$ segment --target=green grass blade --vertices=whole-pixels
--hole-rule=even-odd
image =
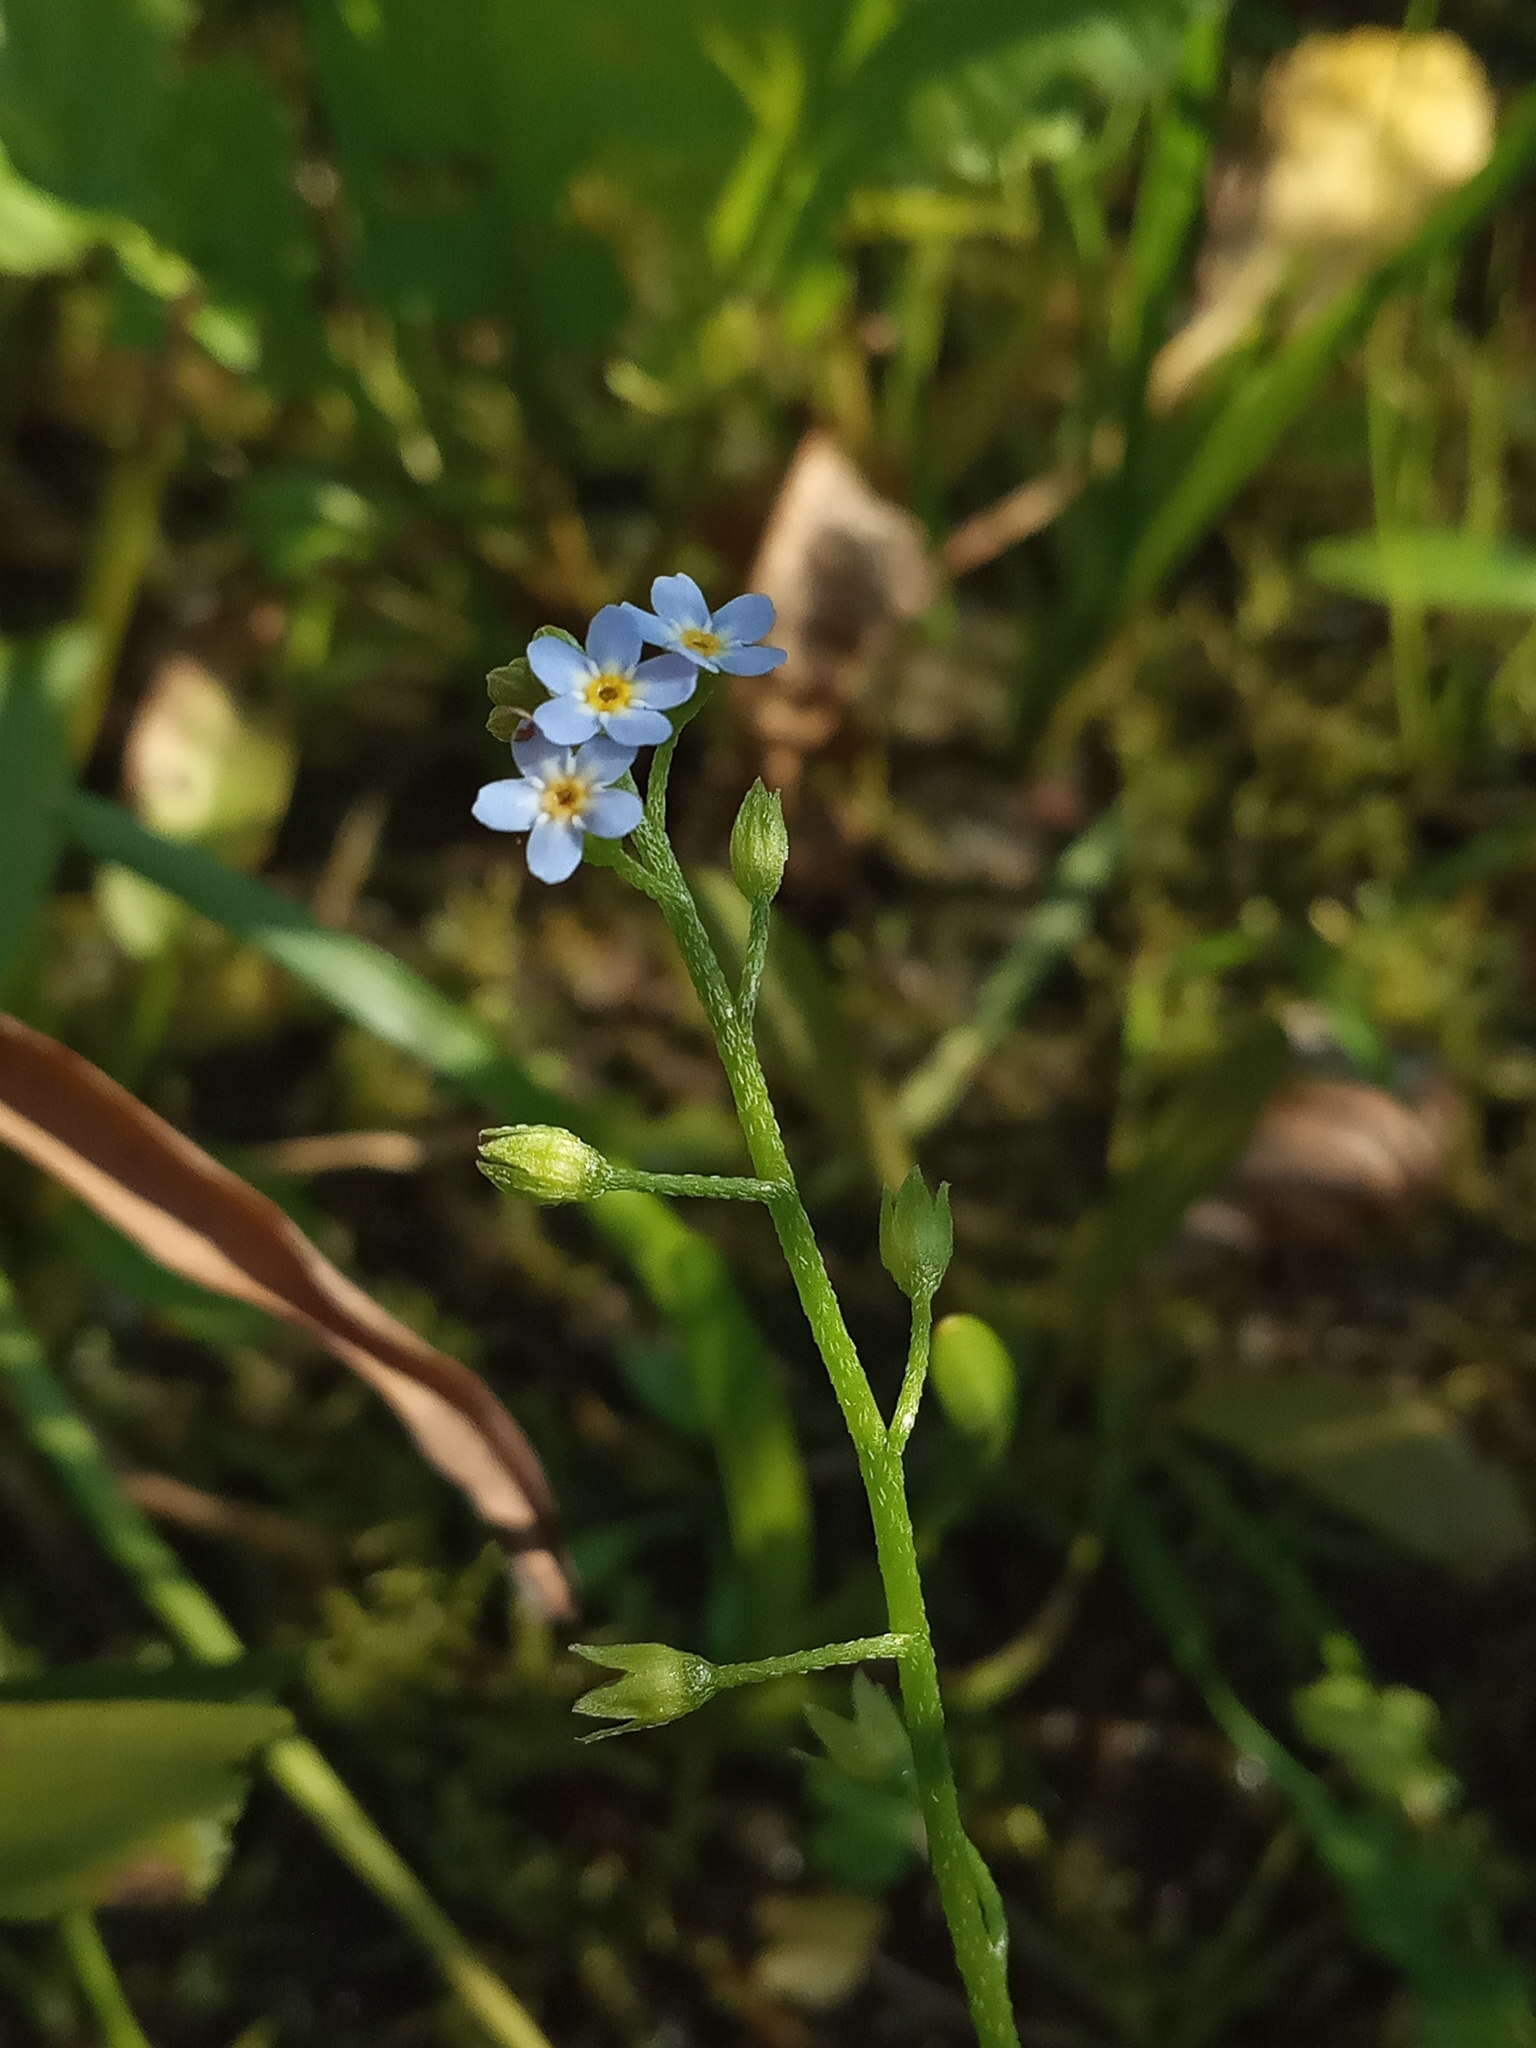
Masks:
[[[1096,903],[1119,870],[1124,850],[1123,822],[1113,809],[1090,826],[1060,855],[1045,899],[1031,912],[1019,936],[984,982],[970,1017],[944,1034],[924,1061],[907,1077],[896,1098],[896,1119],[909,1138],[918,1139],[942,1122],[954,1109],[983,1061],[1018,1022],[1020,1014],[1089,929]]]
[[[67,738],[70,713],[85,684],[91,662],[92,638],[81,629],[67,629],[47,637],[13,644],[0,652],[0,995],[10,981],[52,876],[64,837],[63,800],[73,780]]]
[[[1180,71],[1167,98],[1152,119],[1128,246],[1123,294],[1117,311],[1113,346],[1117,361],[1131,377],[1138,413],[1143,399],[1147,365],[1163,334],[1200,209],[1211,148],[1214,94],[1220,78],[1228,10],[1225,3],[1196,14],[1186,30]]]
[[[793,1640],[810,1579],[812,1532],[809,1488],[787,1400],[773,1373],[765,1345],[717,1250],[658,1197],[628,1193],[596,1203],[587,1213],[630,1264],[652,1302],[679,1334],[705,1415],[709,1416],[733,1540],[747,1585],[751,1634],[769,1641]],[[260,882],[235,873],[205,853],[154,834],[116,805],[77,793],[67,807],[68,831],[85,850],[138,872],[265,954],[341,1014],[412,1055],[503,1122],[540,1121],[564,1125],[601,1144],[600,1119],[534,1082],[485,1029],[400,962],[360,938],[321,927],[304,909]]]
[[[1383,531],[1321,541],[1307,552],[1307,572],[1317,581],[1352,595],[1383,603],[1407,600],[1423,607],[1461,612],[1536,615],[1536,551],[1455,529],[1431,529],[1419,531]]]

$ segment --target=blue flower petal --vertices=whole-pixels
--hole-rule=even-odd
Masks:
[[[530,832],[527,854],[529,868],[536,878],[550,884],[559,883],[568,878],[580,863],[582,855],[582,833],[576,825],[565,819],[540,816]]]
[[[536,708],[532,714],[535,725],[546,738],[564,747],[576,745],[592,737],[599,729],[598,717],[583,704],[569,696],[553,696]]]
[[[642,644],[640,629],[621,605],[605,605],[593,616],[586,638],[586,652],[598,671],[630,674],[639,658]]]
[[[549,689],[557,694],[569,695],[581,690],[594,672],[593,663],[582,652],[554,634],[542,634],[528,644],[527,658],[534,675]]]
[[[675,636],[675,629],[653,614],[627,601],[621,607],[634,624],[646,643],[666,646]]]
[[[659,745],[671,736],[672,726],[662,711],[635,705],[621,711],[604,715],[602,722],[604,731],[621,745],[632,749]]]
[[[608,839],[624,837],[634,830],[643,816],[643,807],[640,798],[633,792],[609,788],[598,791],[591,800],[582,820],[584,829],[596,837]]]
[[[776,614],[772,600],[763,594],[747,593],[731,600],[714,613],[712,623],[714,630],[729,643],[740,645],[761,641],[772,630]]]
[[[522,778],[507,778],[482,786],[472,805],[472,814],[479,823],[497,832],[524,832],[531,828],[539,814],[540,791],[535,785]]]
[[[568,751],[565,745],[555,742],[530,723],[524,723],[512,743],[511,749],[514,761],[525,776],[541,783],[565,767]]]
[[[785,649],[754,645],[730,649],[717,657],[717,666],[723,672],[739,676],[755,676],[764,674],[780,666],[788,658]]]
[[[605,735],[599,734],[580,747],[573,758],[573,770],[594,786],[606,786],[618,780],[633,764],[635,753],[634,747],[618,743]]]
[[[660,655],[640,664],[636,672],[634,698],[635,703],[657,709],[675,708],[692,696],[697,684],[698,672],[694,665],[677,656]]]
[[[709,627],[710,613],[703,593],[696,582],[684,573],[674,575],[658,577],[653,581],[651,593],[653,607],[661,620],[671,627]]]

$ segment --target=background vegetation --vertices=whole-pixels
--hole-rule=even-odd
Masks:
[[[954,1186],[957,1252],[913,1482],[969,1817],[1006,1893],[1023,2039],[1040,2048],[1529,2044],[1536,1441],[1531,861],[1536,842],[1536,423],[1528,166],[1536,156],[1536,24],[1515,0],[1440,9],[1493,82],[1498,145],[1448,169],[1480,88],[1382,115],[1360,55],[1277,111],[1272,68],[1304,35],[1406,25],[1396,10],[1171,0],[587,0],[5,0],[0,63],[0,994],[265,1193],[408,1330],[478,1371],[516,1413],[549,1473],[593,1634],[750,1656],[880,1625],[863,1503],[834,1408],[759,1215],[614,1197],[580,1214],[501,1203],[471,1169],[477,1127],[547,1113],[651,1167],[741,1170],[713,1053],[649,908],[596,871],[547,893],[467,813],[499,765],[482,680],[530,635],[687,568],[718,598],[760,580],[781,603],[794,660],[692,727],[672,784],[679,835],[725,944],[739,943],[725,835],[754,772],[786,788],[795,849],[763,1006],[780,1103],[856,1333],[894,1395],[906,1333],[875,1248],[876,1196],[913,1158]],[[394,1416],[297,1326],[76,1200],[79,1181],[0,1158],[0,1701],[97,1693],[135,1717],[32,1759],[0,1722],[1,2040],[135,2043],[100,1941],[157,2048],[400,2048],[492,2038],[570,2048],[962,2043],[968,2035],[877,1689],[836,1676],[731,1698],[654,1735],[578,1749],[568,1627],[510,1599],[499,1547]],[[55,1890],[35,1822],[132,1780],[160,1789]],[[167,1806],[155,1710],[202,1697],[241,1715]],[[1289,150],[1321,183],[1282,247],[1264,179]],[[230,1763],[275,1740],[215,1886]],[[1240,310],[1200,377],[1160,350],[1233,302]],[[1392,149],[1331,157],[1324,130],[1361,100]],[[0,1134],[29,1153],[12,1050]]]

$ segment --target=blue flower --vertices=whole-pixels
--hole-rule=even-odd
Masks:
[[[585,653],[554,633],[537,636],[527,648],[527,659],[536,677],[554,694],[531,714],[542,735],[563,745],[575,745],[601,733],[629,749],[659,744],[671,736],[672,727],[664,712],[688,700],[698,681],[695,666],[673,653],[641,660],[642,641],[639,629],[623,607],[608,604],[596,613],[587,632]]]
[[[681,656],[699,668],[741,676],[763,675],[787,660],[785,650],[759,644],[774,625],[775,608],[766,595],[750,594],[735,597],[712,614],[698,585],[686,573],[655,578],[651,593],[654,612],[648,613],[629,603],[622,607],[648,641]]]
[[[526,726],[512,744],[512,754],[522,775],[490,783],[480,789],[471,809],[476,820],[495,831],[529,833],[528,868],[540,880],[553,884],[567,879],[581,862],[583,835],[615,840],[632,832],[644,813],[637,794],[609,787],[629,770],[636,751],[599,734],[576,749],[567,748]]]

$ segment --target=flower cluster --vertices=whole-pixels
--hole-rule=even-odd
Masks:
[[[559,632],[542,631],[527,645],[527,667],[550,694],[519,729],[511,747],[519,775],[484,785],[474,801],[473,816],[492,830],[528,833],[529,871],[546,883],[562,882],[580,865],[585,835],[617,840],[634,830],[643,813],[634,789],[614,787],[628,774],[638,750],[668,740],[674,728],[666,714],[692,697],[701,671],[747,676],[763,675],[785,660],[784,650],[760,644],[774,624],[774,606],[766,596],[746,593],[712,612],[694,580],[681,574],[654,579],[650,613],[630,604],[603,606],[591,620],[583,646]],[[663,651],[642,659],[647,643]]]

